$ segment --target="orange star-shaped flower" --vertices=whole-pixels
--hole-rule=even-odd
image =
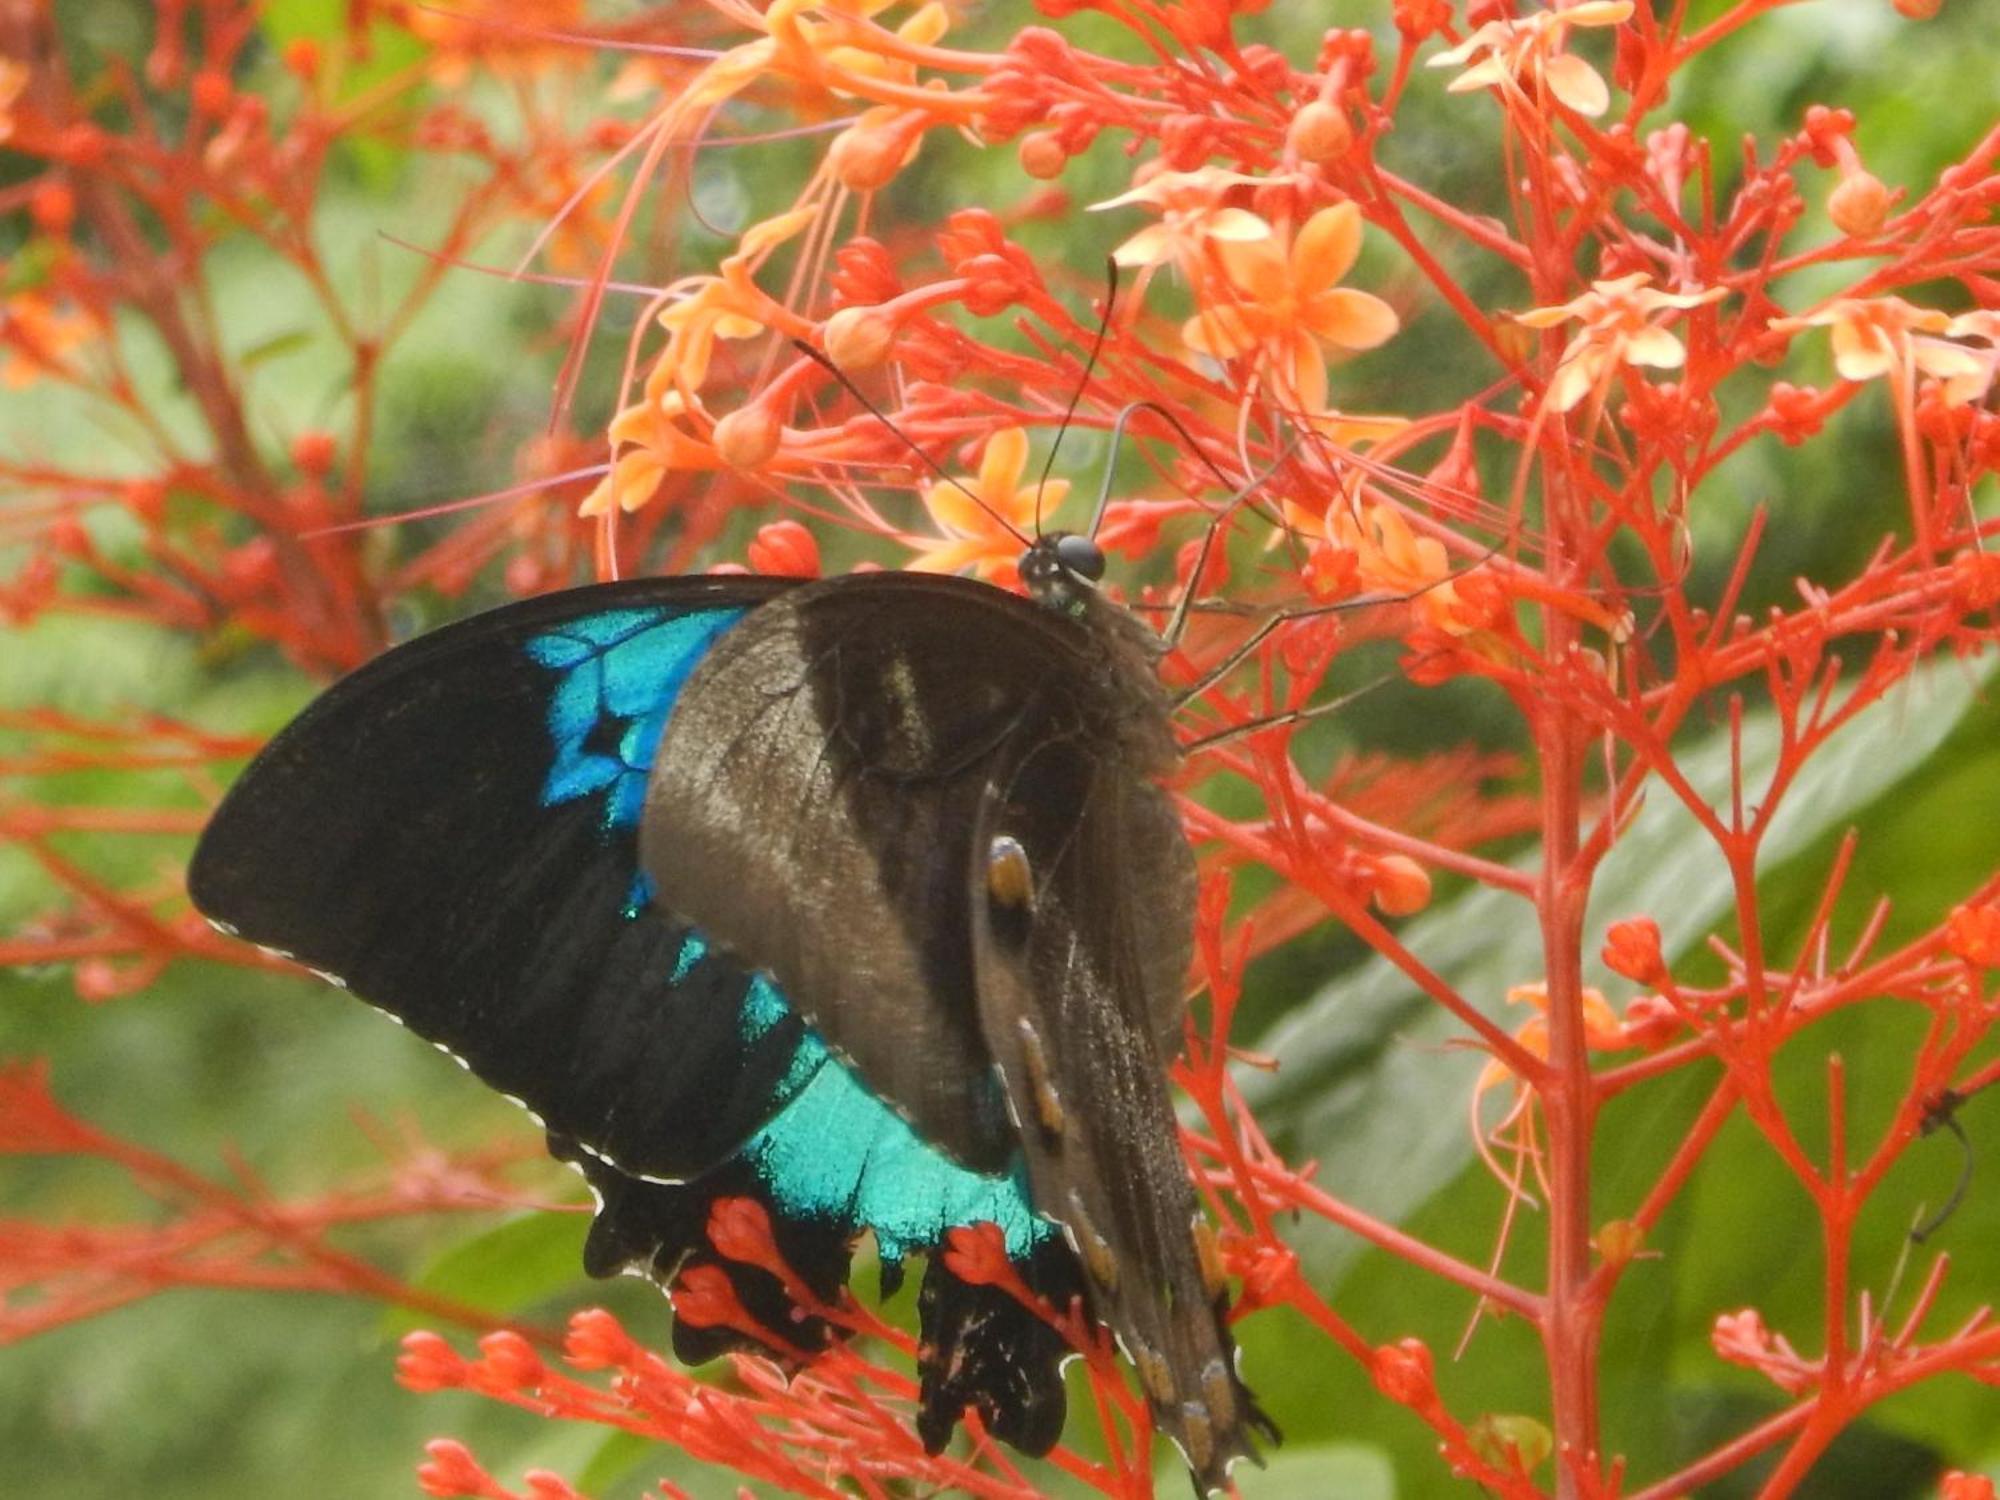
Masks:
[[[0,302],[0,385],[8,389],[21,389],[64,367],[67,353],[97,336],[98,324],[90,314],[58,304],[37,292],[24,292]]]
[[[1029,458],[1027,433],[1018,428],[1005,428],[988,437],[977,475],[965,486],[944,480],[928,484],[921,491],[924,505],[944,536],[939,539],[913,538],[919,556],[908,565],[912,570],[943,573],[969,568],[993,582],[1011,583],[1025,537],[1034,535],[1036,526],[1059,507],[1069,490],[1069,481],[1058,479],[1024,486],[1021,481]]]
[[[1975,381],[1985,372],[1977,354],[1936,334],[1976,332],[1976,325],[1961,320],[1957,323],[1939,310],[1921,307],[1893,295],[1867,299],[1839,298],[1813,314],[1773,321],[1772,328],[1790,332],[1810,327],[1829,327],[1836,371],[1845,380],[1859,382],[1891,375],[1906,383],[1918,372],[1949,383]]]
[[[1682,366],[1687,354],[1679,339],[1653,320],[1653,314],[1667,310],[1687,310],[1725,297],[1726,288],[1712,288],[1696,293],[1667,293],[1652,288],[1647,274],[1638,273],[1593,283],[1590,291],[1566,303],[1517,314],[1515,320],[1529,327],[1544,328],[1577,318],[1585,325],[1566,345],[1546,398],[1551,410],[1569,411],[1593,391],[1601,390],[1618,364],[1672,369]]]
[[[1204,257],[1207,242],[1230,243],[1269,239],[1272,226],[1246,209],[1225,206],[1221,201],[1231,187],[1257,183],[1260,179],[1212,166],[1191,172],[1161,172],[1131,191],[1089,206],[1090,211],[1103,211],[1131,204],[1144,204],[1161,210],[1159,221],[1138,231],[1113,250],[1112,258],[1121,267],[1141,267],[1171,262],[1189,269]]]
[[[1577,3],[1515,19],[1490,21],[1476,28],[1460,45],[1430,59],[1427,66],[1437,68],[1470,65],[1446,87],[1453,93],[1495,88],[1521,89],[1525,84],[1547,93],[1578,114],[1593,117],[1603,114],[1610,100],[1606,83],[1589,64],[1562,51],[1570,27],[1608,27],[1624,23],[1634,12],[1633,0],[1581,0]]]
[[[1276,236],[1254,241],[1220,241],[1215,247],[1227,277],[1213,278],[1201,290],[1204,307],[1182,327],[1183,342],[1199,352],[1226,359],[1255,353],[1261,367],[1271,372],[1284,393],[1309,413],[1324,409],[1328,386],[1322,344],[1345,350],[1373,349],[1395,334],[1400,324],[1395,312],[1377,296],[1337,285],[1358,257],[1363,225],[1358,207],[1348,201],[1317,212],[1300,227],[1287,250]]]

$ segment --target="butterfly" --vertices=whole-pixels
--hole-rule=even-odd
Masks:
[[[1097,591],[1105,559],[1088,537],[1051,532],[1030,543],[1019,566],[1028,597],[969,579],[883,571],[808,582],[747,576],[644,579],[575,589],[492,610],[397,647],[330,689],[269,744],[228,793],[202,836],[188,875],[193,903],[217,925],[349,986],[531,1110],[599,1198],[584,1258],[593,1276],[634,1268],[667,1285],[697,1266],[719,1268],[756,1324],[807,1350],[835,1331],[796,1312],[775,1274],[718,1255],[706,1234],[716,1200],[747,1197],[766,1209],[782,1257],[824,1304],[838,1297],[859,1235],[871,1232],[891,1291],[909,1254],[930,1252],[919,1299],[919,1435],[940,1452],[967,1408],[1023,1452],[1046,1453],[1064,1428],[1063,1336],[1003,1288],[960,1279],[937,1250],[956,1227],[993,1224],[1024,1283],[1058,1309],[1079,1305],[1118,1338],[1155,1416],[1205,1490],[1274,1431],[1239,1378],[1216,1245],[1181,1156],[1165,1072],[1179,1045],[1196,894],[1192,857],[1159,776],[1178,759],[1153,631]],[[691,1364],[745,1342],[740,1333],[677,1319],[673,1348]]]

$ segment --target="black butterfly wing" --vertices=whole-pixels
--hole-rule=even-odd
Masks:
[[[726,1157],[779,1107],[804,1027],[794,1015],[766,1027],[744,1024],[750,980],[738,967],[708,962],[687,924],[650,905],[637,879],[636,824],[650,752],[682,682],[706,652],[791,585],[764,579],[661,579],[575,590],[492,611],[397,648],[338,684],[279,735],[231,790],[201,840],[188,876],[194,904],[219,925],[331,976],[462,1060],[490,1085],[524,1102],[551,1128],[638,1175],[684,1178]]]

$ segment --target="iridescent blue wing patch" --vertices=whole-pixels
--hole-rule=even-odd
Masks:
[[[675,694],[711,644],[786,583],[739,578],[648,580],[557,594],[479,616],[395,649],[331,689],[273,741],[227,796],[200,843],[188,880],[196,905],[219,924],[329,975],[461,1059],[488,1084],[526,1104],[545,1124],[638,1175],[685,1179],[729,1157],[780,1107],[804,1029],[794,1016],[747,1028],[741,1014],[751,982],[740,970],[703,963],[670,980],[693,938],[687,926],[642,904],[632,826],[643,798],[644,769]]]
[[[746,610],[722,608],[690,613],[658,607],[608,610],[579,617],[534,638],[526,646],[529,657],[558,676],[546,708],[552,760],[541,792],[547,806],[599,796],[606,829],[633,829],[643,808],[646,777],[663,727],[683,683],[718,637],[739,622]]]

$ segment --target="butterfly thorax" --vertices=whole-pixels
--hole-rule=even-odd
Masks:
[[[1103,595],[1097,585],[1104,572],[1103,552],[1091,538],[1071,533],[1053,532],[1037,537],[1020,557],[1019,571],[1030,598],[1040,607],[1077,623],[1093,637],[1100,666],[1092,701],[1107,743],[1116,743],[1126,760],[1142,773],[1159,776],[1171,770],[1180,757],[1171,725],[1171,700],[1157,678],[1157,664],[1166,649],[1158,636],[1139,619]]]

